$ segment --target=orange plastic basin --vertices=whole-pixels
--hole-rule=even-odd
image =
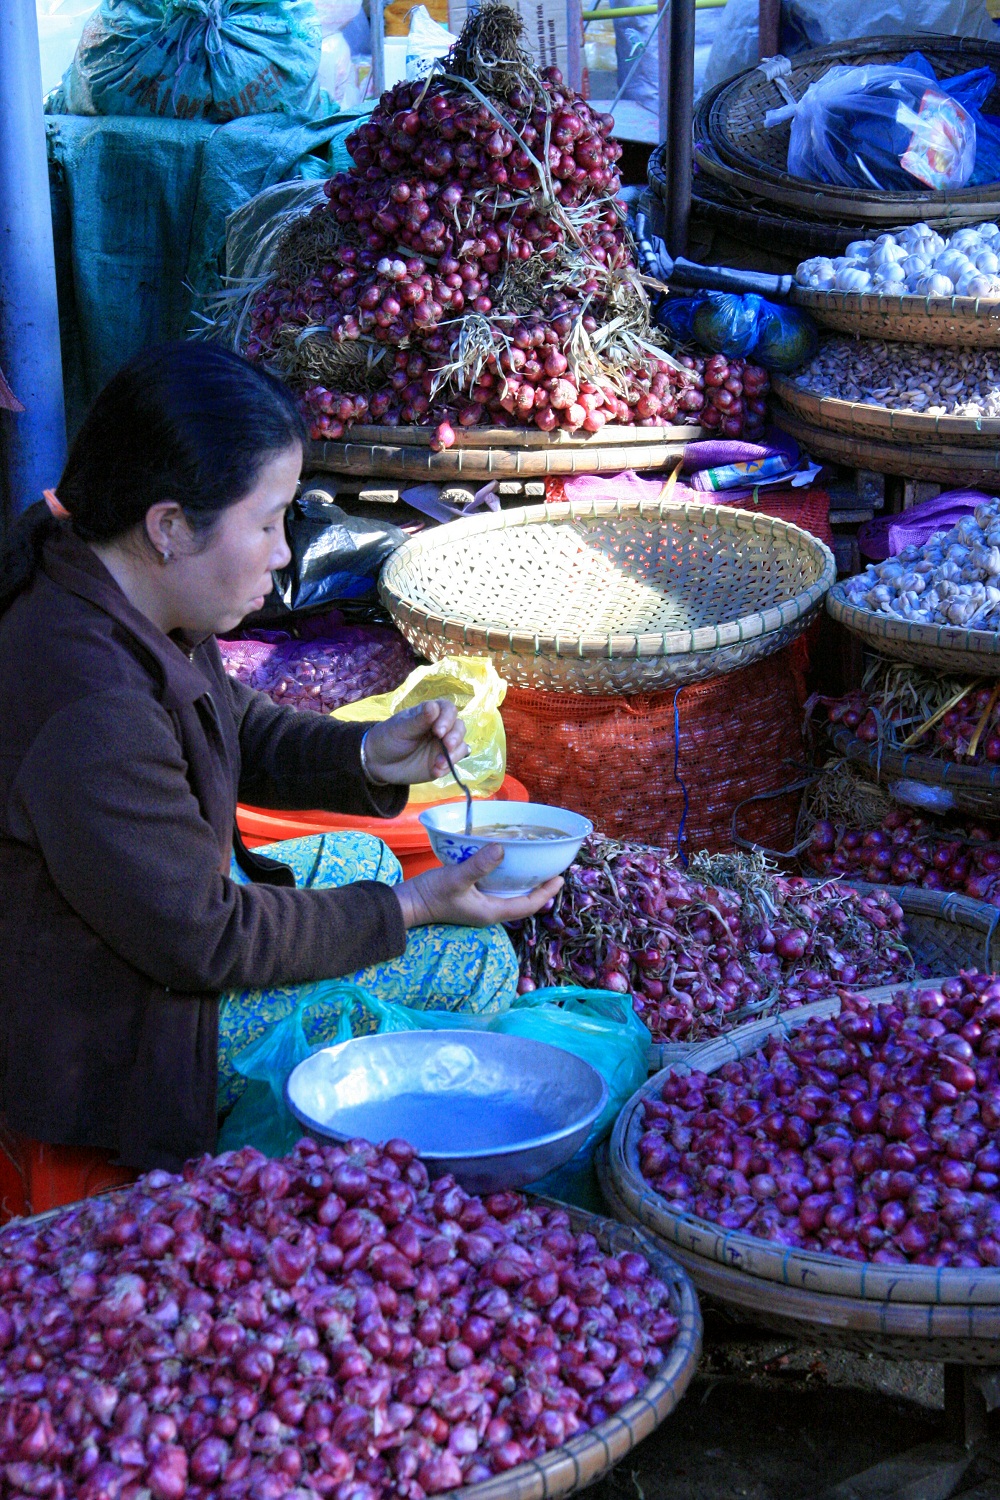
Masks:
[[[44,1143],[18,1134],[0,1120],[0,1225],[13,1217],[43,1213],[134,1181],[138,1173],[114,1164],[109,1152]]]
[[[239,805],[237,809],[237,825],[248,848],[326,832],[359,831],[369,833],[383,840],[400,862],[405,877],[410,878],[438,864],[431,850],[428,835],[418,820],[425,808],[442,804],[411,802],[399,817],[388,820],[337,815],[320,811],[294,812],[274,811]],[[511,775],[507,775],[500,789],[489,800],[529,802],[529,794],[524,785]]]

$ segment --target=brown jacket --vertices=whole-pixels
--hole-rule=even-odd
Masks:
[[[45,1141],[113,1149],[127,1166],[175,1168],[189,1156],[215,1148],[218,996],[229,990],[294,984],[343,974],[402,953],[406,938],[397,898],[387,886],[365,881],[342,890],[295,891],[289,869],[247,853],[236,835],[237,858],[256,883],[243,886],[229,880],[237,797],[258,805],[394,816],[405,803],[406,789],[372,789],[361,772],[360,741],[364,727],[280,707],[227,677],[214,637],[186,651],[134,610],[91,549],[67,531],[48,542],[37,578],[0,619],[0,1106],[12,1128]]]

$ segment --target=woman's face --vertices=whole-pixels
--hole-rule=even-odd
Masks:
[[[179,627],[196,634],[221,633],[234,629],[246,616],[260,609],[272,588],[272,572],[287,565],[292,557],[285,538],[284,516],[295,495],[304,455],[296,442],[289,449],[271,458],[261,470],[255,485],[245,498],[223,511],[206,538],[192,538],[184,522],[172,528],[175,540],[166,539],[171,560],[158,570],[160,585],[170,593],[168,616]],[[153,542],[162,553],[165,544],[154,534]]]

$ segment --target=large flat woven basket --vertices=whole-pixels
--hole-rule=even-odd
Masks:
[[[617,1255],[630,1251],[645,1255],[657,1277],[669,1288],[669,1308],[678,1321],[678,1333],[663,1364],[638,1395],[607,1419],[537,1459],[519,1465],[488,1480],[451,1491],[456,1500],[559,1500],[591,1485],[605,1475],[669,1417],[687,1390],[701,1356],[702,1320],[698,1299],[688,1275],[656,1239],[640,1227],[595,1215],[562,1202],[536,1196],[535,1201],[567,1211],[574,1231],[592,1233],[606,1254]],[[59,1209],[16,1222],[42,1224],[64,1211]]]
[[[908,342],[976,348],[1000,348],[1000,298],[946,297],[923,297],[912,294],[865,294],[824,291],[795,286],[791,301],[809,312],[822,327],[853,336],[899,342]]]
[[[465,519],[415,537],[389,558],[380,577],[380,595],[396,624],[419,653],[433,660],[460,652],[491,657],[500,675],[517,687],[601,695],[647,693],[731,671],[784,646],[806,627],[835,578],[833,555],[823,543],[793,525],[758,514],[715,505],[596,501],[583,503],[564,502]]]
[[[840,584],[831,589],[827,597],[827,607],[832,617],[867,642],[870,647],[882,655],[927,666],[954,676],[1000,677],[1000,632],[915,623],[865,609],[848,602],[844,585]]]
[[[796,55],[793,59],[774,57],[710,90],[699,106],[695,119],[696,159],[700,169],[735,188],[814,215],[897,225],[926,219],[943,220],[951,224],[982,222],[1000,213],[1000,183],[943,191],[921,190],[894,192],[816,184],[787,173],[789,122],[769,129],[764,122],[769,110],[783,107],[789,99],[800,100],[812,83],[822,78],[835,65],[899,63],[915,47],[912,40],[895,36],[840,43]],[[942,80],[981,66],[999,67],[1000,44],[973,39],[928,34],[919,36],[919,47]],[[1000,100],[996,89],[983,108],[994,113]]]
[[[929,890],[914,886],[876,886],[853,880],[845,883],[864,893],[884,892],[893,897],[903,909],[908,930],[906,940],[919,971],[924,970],[932,977],[946,977],[967,968],[990,973],[1000,971],[1000,911],[989,903],[975,900],[960,894]],[[649,1049],[648,1062],[650,1072],[656,1072],[678,1060],[686,1060],[707,1042],[653,1042]],[[780,1013],[784,1015],[813,1014],[810,1006]],[[769,1024],[766,1018],[756,1024]]]
[[[881,443],[939,447],[960,445],[972,449],[984,448],[995,451],[1000,449],[1000,419],[926,415],[911,411],[897,410],[878,404],[817,395],[787,377],[773,377],[772,389],[784,408],[815,428]]]
[[[945,811],[958,811],[977,817],[1000,818],[1000,766],[987,763],[967,765],[885,745],[872,744],[862,740],[841,726],[832,734],[832,743],[836,751],[871,780],[884,785],[900,780],[914,781],[935,788],[939,798],[949,798]]]
[[[946,490],[961,487],[983,489],[989,494],[1000,492],[1000,447],[973,447],[967,444],[915,442],[898,438],[891,442],[833,431],[806,421],[786,406],[781,415],[781,427],[815,458],[860,469],[938,483]]]
[[[658,1094],[668,1072],[712,1071],[757,1051],[769,1035],[790,1035],[813,1016],[838,1014],[840,1000],[831,1000],[745,1027],[700,1048],[648,1081],[629,1101],[615,1125],[603,1170],[613,1204],[620,1205],[629,1221],[643,1225],[688,1271],[699,1290],[743,1316],[811,1343],[881,1353],[895,1357],[985,1365],[996,1364],[1000,1334],[1000,1269],[953,1269],[854,1262],[846,1258],[782,1247],[674,1209],[641,1176],[638,1153],[644,1098]],[[904,987],[869,993],[878,1003]]]
[[[377,427],[354,426],[345,440],[311,443],[307,463],[310,470],[398,479],[487,482],[491,479],[537,478],[552,475],[619,473],[624,470],[651,471],[674,465],[681,457],[685,445],[704,435],[698,426],[635,427],[612,425],[595,434],[544,433],[536,429],[489,428],[459,430],[455,446],[437,453],[430,446],[435,429],[427,427]]]

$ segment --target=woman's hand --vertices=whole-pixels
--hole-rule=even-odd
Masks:
[[[465,727],[454,704],[446,699],[430,701],[399,713],[369,729],[365,738],[365,759],[372,778],[388,784],[403,785],[432,781],[448,773],[449,768],[441,746],[446,745],[453,762],[457,762],[470,752],[465,740]]]
[[[436,923],[478,927],[519,920],[532,915],[557,894],[563,884],[563,877],[555,877],[523,897],[503,898],[483,893],[476,888],[475,882],[497,868],[504,856],[501,844],[489,844],[463,863],[429,870],[395,887],[406,928]]]

